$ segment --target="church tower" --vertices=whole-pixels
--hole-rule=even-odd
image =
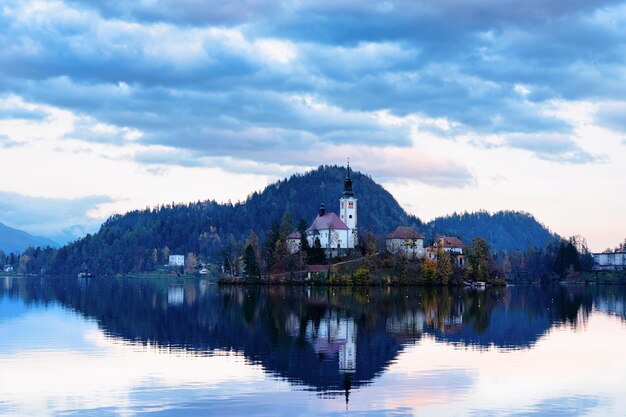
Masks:
[[[348,248],[354,248],[358,244],[357,223],[357,200],[353,191],[352,186],[351,169],[348,161],[347,171],[347,175],[344,182],[344,191],[340,200],[340,219],[349,227]]]

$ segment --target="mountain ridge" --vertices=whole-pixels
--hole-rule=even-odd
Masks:
[[[41,246],[45,246],[58,247],[59,245],[55,242],[49,239],[39,236],[32,235],[22,230],[10,227],[0,222],[0,249],[7,254],[15,252],[16,253],[21,252],[30,246],[34,247]]]

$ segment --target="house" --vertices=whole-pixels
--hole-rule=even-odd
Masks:
[[[399,226],[385,238],[385,242],[387,251],[393,254],[397,254],[402,253],[406,256],[412,259],[423,257],[425,253],[424,246],[424,236],[411,227]]]
[[[347,175],[344,181],[344,190],[339,202],[340,214],[327,212],[324,203],[320,205],[318,215],[307,229],[307,241],[312,248],[318,238],[323,249],[325,249],[327,256],[336,256],[339,254],[343,254],[356,247],[358,243],[357,214],[357,206],[358,202],[353,191],[350,165],[348,164],[347,171]]]
[[[301,248],[301,234],[296,230],[293,231],[293,232],[286,237],[286,240],[287,250],[289,254],[294,254],[299,252]]]
[[[171,267],[184,266],[185,259],[184,255],[169,255],[169,260],[168,265]]]
[[[607,270],[622,270],[626,269],[626,252],[621,252],[593,253],[592,256],[593,256],[594,264],[593,269],[598,271]]]
[[[435,241],[432,247],[427,250],[428,257],[431,259],[437,259],[440,248],[444,252],[449,254],[454,264],[462,268],[465,266],[465,245],[458,237],[440,236]]]
[[[8,264],[7,264],[3,266],[3,272],[7,273],[15,271],[12,265]]]

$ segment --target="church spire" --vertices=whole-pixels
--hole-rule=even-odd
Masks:
[[[354,196],[354,193],[352,189],[352,185],[351,170],[349,161],[348,157],[347,173],[346,177],[344,181],[344,189],[343,196],[347,197]]]

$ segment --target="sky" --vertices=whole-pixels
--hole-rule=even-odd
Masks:
[[[455,211],[526,210],[561,236],[582,235],[596,252],[616,245],[626,237],[626,2],[569,0],[379,1],[153,0],[121,1],[113,0],[0,0],[0,222],[63,242],[96,230],[108,215],[162,203],[204,200],[238,201],[278,179],[325,164],[344,164],[349,156],[354,169],[367,173],[387,188],[406,210],[426,221]]]

